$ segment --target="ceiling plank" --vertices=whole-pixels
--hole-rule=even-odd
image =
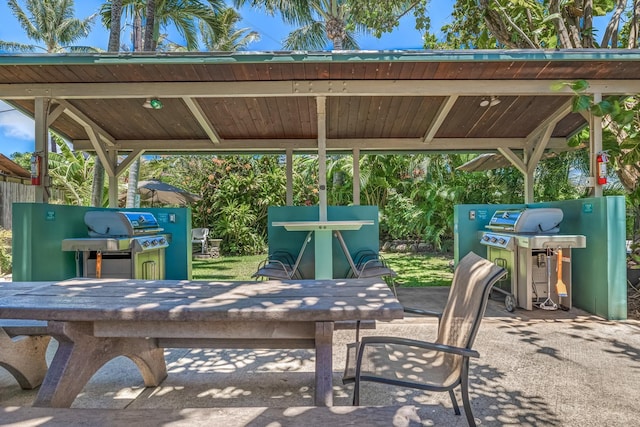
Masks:
[[[214,126],[208,118],[198,101],[190,97],[182,97],[183,100],[201,127],[209,137],[209,138],[213,144],[219,144],[221,139],[216,130]]]

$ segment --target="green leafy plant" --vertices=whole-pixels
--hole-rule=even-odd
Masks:
[[[0,276],[7,274],[11,272],[12,264],[11,243],[11,239],[12,235],[11,231],[0,227]]]

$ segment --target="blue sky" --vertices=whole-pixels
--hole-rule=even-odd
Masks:
[[[34,130],[33,121],[22,114],[12,110],[7,104],[0,102],[0,153],[9,156],[15,152],[29,152],[34,150]],[[281,50],[281,42],[291,29],[283,24],[279,18],[268,17],[260,11],[246,8],[240,11],[243,18],[242,27],[249,27],[261,34],[261,40],[251,45],[249,51],[266,51]],[[400,49],[419,49],[422,45],[420,34],[415,30],[412,15],[403,19],[399,28],[391,34],[384,35],[380,40],[373,37],[366,37],[358,40],[362,49],[371,50]],[[0,1],[0,40],[30,43],[8,7],[6,1]],[[454,0],[434,0],[435,7],[431,6],[432,27],[437,30],[449,20]],[[97,18],[91,33],[88,38],[76,44],[88,45],[105,49],[108,41],[108,33]],[[76,0],[75,5],[76,17],[85,18],[97,12],[103,1],[93,0]],[[174,37],[170,35],[174,42],[179,42]]]

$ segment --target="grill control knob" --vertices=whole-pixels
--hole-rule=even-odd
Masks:
[[[157,239],[153,239],[151,243],[153,245],[151,246],[156,246],[158,245],[158,241]]]
[[[491,238],[487,235],[485,235],[484,237],[483,235],[483,240],[485,241],[489,241],[490,239]]]
[[[495,237],[491,237],[490,241],[493,243],[495,243],[497,240],[497,238]]]
[[[168,241],[164,238],[160,238],[159,241],[159,242],[161,245],[165,245],[167,242]]]
[[[142,243],[142,246],[146,248],[147,247],[149,247],[150,243],[148,240],[144,240]]]
[[[499,238],[498,241],[499,244],[504,245],[506,242],[507,241],[503,238]]]

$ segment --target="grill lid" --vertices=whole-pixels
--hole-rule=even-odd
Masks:
[[[143,235],[156,234],[163,231],[153,214],[145,212],[98,211],[89,211],[85,213],[84,220],[87,227],[89,236],[94,237],[130,237]]]
[[[555,208],[536,208],[532,209],[504,210],[499,210],[495,212],[486,228],[496,231],[537,234],[544,233],[559,233],[559,226],[563,219],[563,213],[561,209]]]

